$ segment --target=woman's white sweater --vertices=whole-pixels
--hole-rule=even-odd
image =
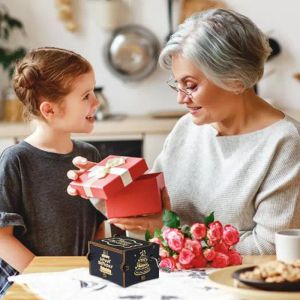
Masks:
[[[163,150],[154,164],[153,171],[163,171],[173,210],[181,217],[183,223],[189,224],[203,221],[204,217],[214,211],[216,220],[221,221],[223,225],[228,224],[234,225],[241,233],[240,241],[236,248],[243,254],[275,254],[274,233],[278,230],[286,228],[300,228],[300,138],[299,134],[300,124],[288,116],[281,120],[263,129],[251,133],[231,136],[218,136],[216,130],[210,125],[197,126],[193,123],[189,114],[180,119],[166,140]]]

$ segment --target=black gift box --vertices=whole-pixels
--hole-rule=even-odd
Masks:
[[[155,243],[151,243],[146,241],[127,237],[112,237],[95,241],[94,242],[90,241],[88,246],[89,250],[87,257],[89,261],[89,268],[90,274],[106,279],[125,287],[144,281],[157,278],[159,277],[158,259],[159,257],[159,245]]]

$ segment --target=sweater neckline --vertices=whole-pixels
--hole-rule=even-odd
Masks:
[[[279,126],[286,121],[290,120],[289,119],[289,115],[288,117],[285,113],[284,116],[282,119],[278,120],[267,126],[258,130],[246,133],[234,135],[229,135],[223,136],[218,135],[218,132],[216,128],[214,128],[212,124],[209,124],[209,126],[217,139],[234,139],[254,137],[258,135],[264,134],[274,130],[274,128],[278,127]]]

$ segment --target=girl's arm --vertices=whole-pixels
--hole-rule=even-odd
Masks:
[[[13,227],[13,226],[0,228],[0,257],[3,259],[15,269],[21,273],[28,265],[34,257],[34,254],[19,241],[13,234]]]

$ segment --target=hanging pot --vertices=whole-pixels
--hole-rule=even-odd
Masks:
[[[168,0],[168,18],[169,30],[168,34],[165,39],[166,42],[168,42],[173,33],[173,0]]]
[[[156,69],[160,47],[159,42],[153,33],[143,26],[137,25],[126,25],[115,30],[105,52],[109,69],[119,78],[125,81],[138,81],[143,79],[150,75]]]

